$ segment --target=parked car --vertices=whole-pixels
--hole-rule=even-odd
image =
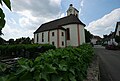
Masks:
[[[117,50],[119,48],[117,46],[113,45],[106,45],[105,48],[109,50]]]

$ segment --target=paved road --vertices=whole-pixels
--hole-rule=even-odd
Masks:
[[[120,81],[120,51],[107,50],[103,47],[99,46],[95,46],[95,52],[100,58],[100,71],[101,77],[100,75],[101,79],[100,77],[101,81]]]

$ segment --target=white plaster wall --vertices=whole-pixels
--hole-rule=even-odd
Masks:
[[[44,31],[46,32],[39,32],[41,33],[34,34],[34,43],[44,44],[48,43],[48,31]],[[42,43],[42,33],[44,33],[44,41]],[[37,40],[37,34],[38,34],[38,43]]]
[[[70,46],[78,46],[78,35],[77,24],[69,24],[71,25],[66,25],[62,27],[66,29],[69,28],[70,30],[70,40],[65,41],[66,40],[65,31],[64,30],[60,30],[59,28],[59,45],[60,47],[64,47],[66,46],[65,45]],[[41,44],[50,43],[51,45],[53,41],[55,45],[57,48],[57,40],[58,42],[57,37],[57,30],[51,30],[49,34],[50,34],[50,38],[49,36],[50,40],[50,42],[48,42],[48,31],[45,31],[44,34],[44,42],[42,42],[42,32],[38,33],[39,37],[39,42],[38,43]],[[79,24],[80,38],[80,44],[86,43],[85,42],[85,37],[84,30],[84,26],[80,25]],[[37,43],[37,39],[37,34],[35,34],[34,43]],[[64,32],[64,36],[61,35],[61,32]],[[63,42],[64,40],[64,46],[62,46],[62,40]],[[54,32],[54,36],[52,36],[52,32]]]
[[[78,37],[77,28],[77,24],[72,24],[68,25],[62,27],[66,28],[64,29],[69,28],[70,30],[70,40],[67,40],[67,46],[78,46]]]
[[[61,47],[66,47],[66,37],[65,30],[59,30],[59,46]],[[62,44],[62,40],[64,42],[64,46]],[[64,36],[62,36],[62,31],[64,34]]]
[[[116,35],[120,36],[119,34],[120,28],[120,24],[118,24],[118,28],[116,34]]]
[[[84,43],[85,43],[85,33],[84,26],[83,25],[79,25],[80,37],[80,45]]]
[[[45,43],[43,44],[48,43],[48,31],[45,31],[44,34],[44,42],[42,43]]]
[[[54,43],[57,48],[57,30],[51,30],[50,33],[50,43],[51,45],[53,41]],[[54,32],[54,36],[52,36],[52,32]]]
[[[35,43],[36,43],[40,43],[41,35],[41,33],[38,33],[36,34],[35,35]],[[38,42],[37,41],[37,35],[38,34]]]
[[[34,34],[34,43],[37,43],[37,34],[38,33]]]
[[[39,42],[40,44],[44,44],[48,43],[48,31],[43,32],[39,33]],[[44,38],[43,36],[44,41],[42,43],[42,33],[44,33]]]

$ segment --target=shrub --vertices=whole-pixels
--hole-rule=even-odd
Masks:
[[[30,60],[23,58],[22,57],[19,61],[18,59],[18,69],[14,72],[5,76],[1,76],[0,81],[5,78],[6,80],[7,81],[81,81],[85,78],[87,73],[87,69],[89,65],[89,64],[92,60],[93,55],[94,55],[92,47],[89,45],[85,45],[85,44],[77,48],[70,47],[66,48],[61,48],[54,50],[49,50],[44,53],[41,54],[33,61],[34,60]],[[6,78],[7,76],[7,80]]]

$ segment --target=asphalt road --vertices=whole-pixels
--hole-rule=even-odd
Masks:
[[[95,46],[95,52],[99,57],[100,71],[100,80],[103,81],[120,81],[120,51],[108,50],[107,50],[103,47],[99,46]]]

